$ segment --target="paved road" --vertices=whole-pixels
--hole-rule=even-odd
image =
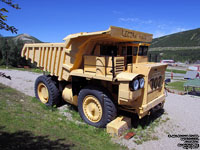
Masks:
[[[173,82],[183,80],[184,79],[184,75],[186,74],[174,73],[173,74],[173,80],[170,80]],[[171,79],[171,72],[166,72],[165,75],[165,79],[170,78]]]

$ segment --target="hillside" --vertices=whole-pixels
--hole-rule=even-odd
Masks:
[[[153,39],[151,47],[153,48],[158,47],[191,47],[200,46],[200,28],[197,29],[191,30],[190,30],[169,35],[158,38]]]
[[[3,43],[7,38],[8,42],[14,41],[13,42],[15,43],[12,43],[16,45],[19,43],[17,42],[28,43],[40,43],[42,42],[38,39],[34,37],[27,34],[19,34],[21,35],[14,36],[10,36],[4,37],[0,35],[0,43],[3,44]]]
[[[149,52],[149,57],[151,61],[159,61],[163,59],[172,59],[176,61],[182,62],[186,62],[193,63],[199,62],[200,58],[200,28],[197,29],[191,30],[190,30],[182,32],[176,33],[158,38],[153,39],[152,44],[150,47]]]
[[[41,43],[41,41],[34,37],[27,34],[21,34],[16,36],[2,37],[4,36],[0,35],[0,65],[10,65],[15,67],[20,66],[28,65],[31,66],[30,62],[27,61],[23,58],[21,58],[21,51],[25,43]]]

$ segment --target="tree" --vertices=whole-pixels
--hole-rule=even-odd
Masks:
[[[8,66],[8,60],[10,47],[8,43],[8,39],[3,39],[2,43],[3,43],[2,47],[1,48],[1,56],[2,54],[1,59],[1,63],[0,61],[1,64],[0,65],[4,65]]]
[[[17,34],[18,29],[17,29],[13,26],[11,26],[6,23],[7,19],[6,20],[7,16],[5,15],[4,14],[4,13],[8,13],[8,10],[4,8],[0,8],[0,29],[4,29],[5,30],[13,32],[11,33],[15,33]],[[13,1],[11,0],[0,0],[2,2],[10,6],[15,9],[21,9],[18,4],[13,4]]]

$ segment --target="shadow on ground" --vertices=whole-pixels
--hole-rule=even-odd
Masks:
[[[56,150],[69,150],[72,146],[73,148],[74,144],[64,144],[65,139],[60,139],[53,141],[55,140],[50,140],[48,136],[36,136],[31,133],[32,132],[26,131],[19,131],[12,133],[6,132],[1,130],[6,127],[0,127],[0,149],[5,150],[25,150],[23,149],[30,150],[38,150],[36,149],[45,150],[49,150],[47,149]]]
[[[131,118],[132,127],[134,128],[138,128],[136,127],[141,126],[142,128],[146,128],[144,127],[151,125],[149,124],[153,122],[157,119],[161,117],[164,113],[165,112],[163,108],[156,111],[150,113],[152,114],[148,115],[147,115],[141,119],[138,118],[138,115],[136,115],[132,113],[125,111],[121,110],[118,112],[118,116],[126,116],[130,118]],[[69,110],[74,111],[76,111],[78,114],[78,108],[75,106],[63,101],[63,103],[59,106],[57,107],[60,107],[64,105],[68,105]]]
[[[125,112],[124,111],[120,112],[120,115],[123,115],[131,118],[132,127],[134,128],[138,128],[136,127],[141,126],[142,128],[146,128],[144,127],[148,126],[157,119],[161,117],[164,113],[164,109],[160,109],[156,111],[151,113],[151,114],[146,116],[141,119],[140,120],[138,116],[131,113]]]
[[[200,91],[192,91],[187,93],[190,95],[199,96],[200,96]]]

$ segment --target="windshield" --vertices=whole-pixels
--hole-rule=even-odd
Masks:
[[[147,56],[148,50],[148,46],[140,46],[138,55],[141,56]]]
[[[113,45],[100,45],[100,52],[99,54],[102,56],[112,56],[112,51],[114,56],[124,56],[129,57],[129,58],[131,63],[132,56],[147,56],[148,50],[148,46],[143,46],[145,45],[139,46],[139,50],[138,51],[138,46],[121,46],[117,45],[119,46]],[[97,53],[98,55],[98,52],[96,52]]]

